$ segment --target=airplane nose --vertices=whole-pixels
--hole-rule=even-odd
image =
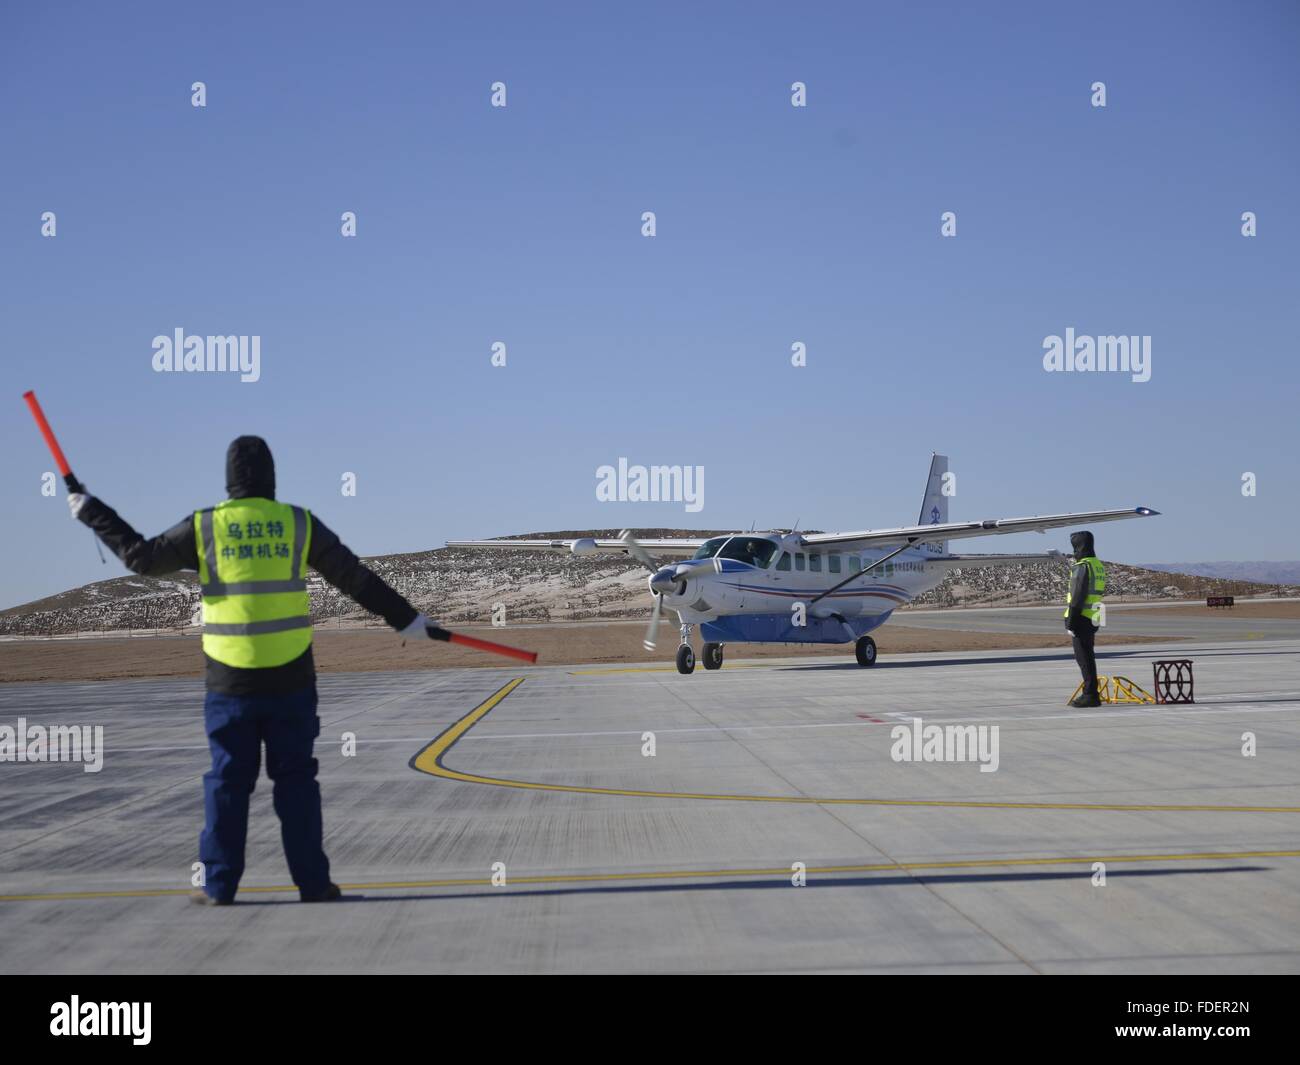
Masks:
[[[652,592],[658,594],[665,594],[670,593],[674,590],[675,580],[675,567],[666,567],[659,570],[649,578],[649,587]]]

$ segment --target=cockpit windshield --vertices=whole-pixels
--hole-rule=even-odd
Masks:
[[[715,537],[705,542],[697,551],[693,558],[697,560],[711,558],[715,556],[741,561],[759,568],[767,568],[777,550],[777,545],[769,540],[753,536],[737,535],[728,537]]]
[[[695,560],[699,560],[711,558],[715,556],[719,550],[731,537],[725,536],[712,538],[706,541],[697,551],[692,558]]]
[[[738,560],[760,568],[766,568],[776,551],[776,544],[769,540],[748,536],[734,536],[719,553],[721,557]]]

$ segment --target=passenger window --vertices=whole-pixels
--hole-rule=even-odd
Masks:
[[[802,552],[795,555],[795,570],[801,572],[805,570],[805,556]]]
[[[850,555],[848,558],[849,572],[857,573],[861,571],[861,563],[859,557]]]
[[[809,568],[810,572],[821,572],[822,566],[821,567],[822,556],[815,554],[811,554],[809,557]]]
[[[841,556],[838,554],[831,554],[828,558],[828,569],[830,573],[841,573]]]
[[[790,571],[791,567],[791,557],[789,553],[782,553],[775,568],[780,571]]]

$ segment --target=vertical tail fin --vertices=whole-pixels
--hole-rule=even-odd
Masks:
[[[944,494],[945,482],[948,471],[948,457],[935,453],[932,457],[927,483],[918,521],[918,525],[943,524],[949,521],[948,495]],[[948,548],[946,540],[927,542],[929,553],[946,554]]]

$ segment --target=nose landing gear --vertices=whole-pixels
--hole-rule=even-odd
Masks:
[[[692,647],[688,644],[682,644],[678,649],[676,655],[676,666],[679,673],[687,675],[693,673],[695,666],[695,655]]]
[[[681,643],[676,654],[676,667],[679,673],[686,675],[693,673],[695,666],[695,654],[690,642],[692,625],[682,624],[680,631],[681,635]]]
[[[723,661],[723,645],[719,643],[704,643],[702,651],[702,662],[706,670],[716,670],[721,668]]]

